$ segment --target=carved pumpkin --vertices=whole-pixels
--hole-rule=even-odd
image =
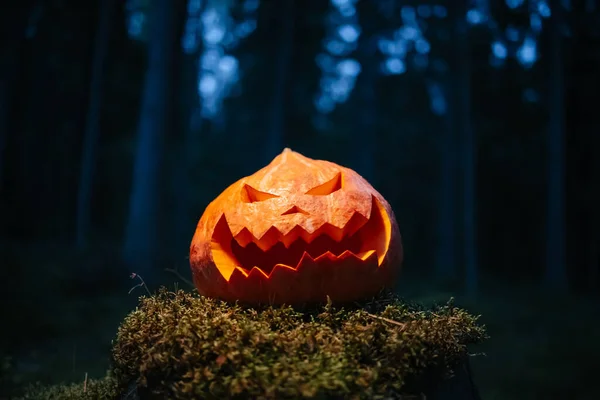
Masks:
[[[190,247],[190,261],[194,284],[202,295],[246,303],[289,304],[307,303],[324,301],[328,295],[334,301],[351,301],[375,295],[383,288],[393,285],[402,260],[402,248],[399,230],[390,205],[367,181],[354,171],[331,162],[311,159],[286,149],[267,166],[250,176],[241,179],[227,188],[207,207],[198,224]]]

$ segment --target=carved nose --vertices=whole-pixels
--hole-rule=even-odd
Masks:
[[[289,209],[280,215],[287,215],[299,213],[305,214],[309,214],[307,212],[294,205]]]

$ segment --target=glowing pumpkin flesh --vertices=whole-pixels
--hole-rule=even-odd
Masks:
[[[201,294],[230,301],[238,300],[245,303],[291,304],[324,301],[328,295],[334,301],[352,301],[374,295],[383,288],[393,285],[402,261],[402,248],[399,230],[390,205],[368,182],[354,171],[331,162],[311,159],[285,148],[269,165],[231,185],[208,205],[198,224],[190,247],[190,262],[194,283]]]

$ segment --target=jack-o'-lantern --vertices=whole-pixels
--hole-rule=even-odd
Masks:
[[[403,254],[399,230],[390,205],[367,181],[354,171],[331,162],[311,159],[285,148],[268,166],[232,184],[208,205],[197,226],[190,248],[190,261],[194,283],[201,295],[245,303],[288,304],[308,303],[324,301],[328,296],[334,301],[344,302],[357,300],[375,295],[383,288],[393,285],[401,264]]]

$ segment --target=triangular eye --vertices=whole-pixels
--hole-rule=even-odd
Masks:
[[[244,184],[241,194],[242,194],[242,201],[248,203],[258,202],[277,197],[279,196],[270,193],[264,192],[257,190],[246,184]]]
[[[306,194],[311,195],[321,196],[328,195],[342,188],[342,177],[341,173],[337,173],[334,178],[318,186],[313,188],[306,192]]]

